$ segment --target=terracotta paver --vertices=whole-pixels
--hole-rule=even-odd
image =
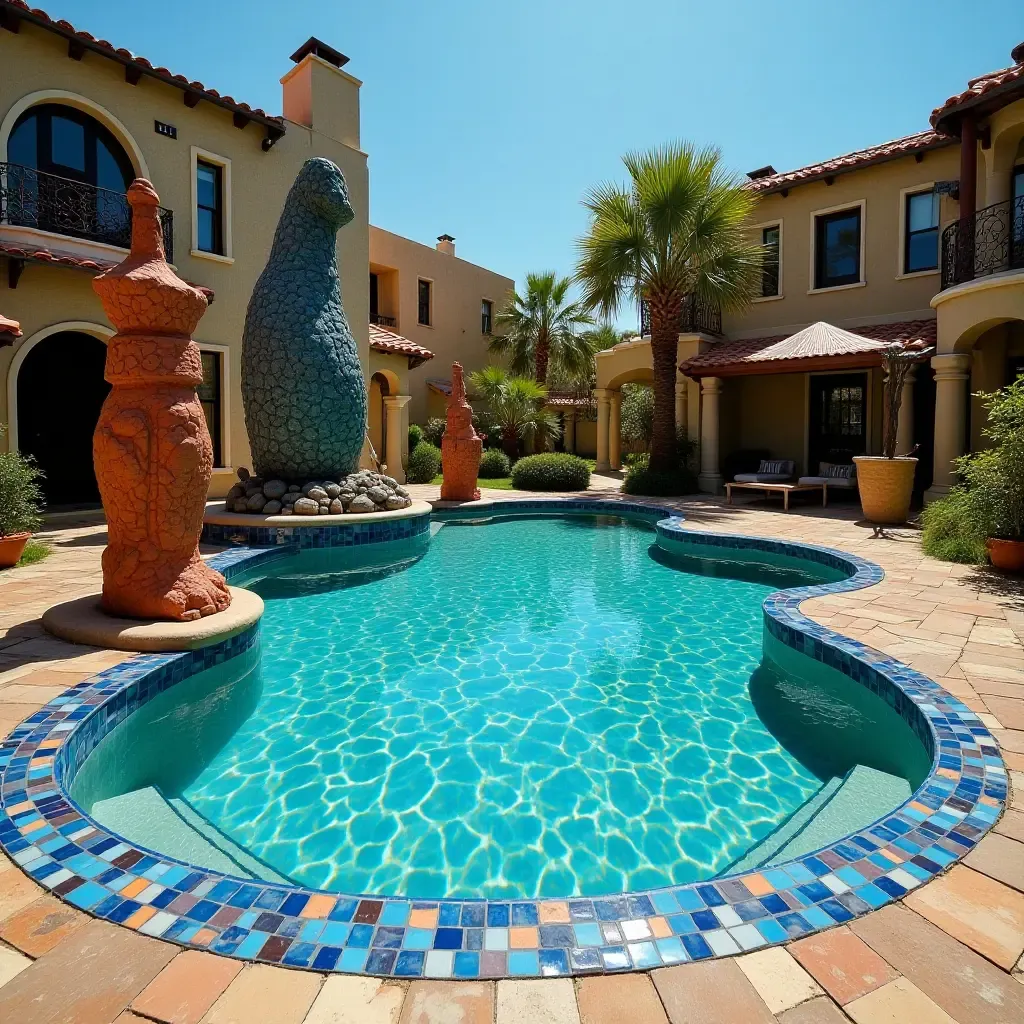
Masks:
[[[782,948],[771,948],[740,957],[736,962],[773,1014],[777,1014],[823,993],[822,989],[789,952]]]
[[[775,1018],[734,960],[723,959],[702,962],[655,970],[651,976],[670,1020],[671,1024],[736,1024],[741,1021],[745,1024],[774,1024]]]
[[[577,984],[577,999],[581,1024],[619,1024],[624,1021],[641,1021],[645,1024],[668,1024],[668,1019],[657,992],[647,974],[631,974],[580,978]]]
[[[1005,969],[1009,971],[1024,952],[1024,895],[987,876],[962,865],[955,865],[952,870],[930,884],[912,892],[906,900],[907,905],[954,937]]]
[[[794,943],[786,948],[837,1003],[844,1004],[895,979],[898,975],[883,959],[862,940],[846,927],[829,930]]]
[[[166,965],[177,951],[169,944],[141,936],[127,929],[95,920],[76,930],[56,947],[0,988],[0,1020],[36,1024],[108,1024]]]
[[[405,996],[405,988],[397,983],[382,982],[381,979],[334,975],[327,978],[303,1024],[397,1024]]]
[[[948,1015],[919,989],[905,978],[900,978],[848,1004],[845,1010],[857,1024],[928,1024],[957,1024],[956,1020]]]
[[[323,980],[323,976],[309,972],[289,970],[264,964],[246,965],[202,1019],[205,1024],[301,1024],[318,993]]]
[[[0,938],[22,952],[34,958],[44,955],[75,930],[88,922],[91,918],[49,894],[43,895],[0,923]]]
[[[912,982],[960,1024],[1020,1024],[1024,1019],[1024,986],[934,925],[904,906],[890,906],[852,922],[851,928],[893,967]]]
[[[495,984],[487,982],[438,982],[414,981],[407,992],[401,1014],[401,1024],[482,1024],[492,1024],[495,1011]],[[359,1024],[363,1024],[363,1018],[356,1018]]]
[[[572,979],[560,979],[528,980],[502,980],[497,983],[497,990],[495,1024],[579,1024],[580,1021]]]
[[[167,1024],[197,1024],[243,968],[241,962],[195,950],[186,950],[179,953],[131,1004],[130,1008],[138,1013]]]
[[[4,985],[32,964],[32,960],[18,951],[0,946],[0,986]]]
[[[996,824],[995,831],[1019,842],[1024,843],[1024,813],[1014,810],[1007,810]]]
[[[997,833],[988,833],[965,858],[966,864],[1024,893],[1024,844]]]
[[[41,896],[43,892],[36,883],[19,869],[0,873],[0,923],[28,906]]]
[[[783,1013],[778,1018],[779,1024],[849,1024],[849,1019],[828,997],[818,997]]]

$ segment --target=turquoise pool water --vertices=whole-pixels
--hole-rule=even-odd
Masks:
[[[824,580],[792,570],[679,558],[655,549],[651,528],[609,517],[517,518],[477,526],[448,524],[433,538],[426,556],[390,571],[328,576],[322,555],[306,552],[250,584],[266,598],[261,659],[197,675],[155,699],[103,741],[78,774],[71,793],[82,805],[147,785],[182,798],[235,842],[296,883],[338,891],[431,898],[595,895],[691,881],[719,873],[833,778],[860,763],[917,781],[928,768],[919,745],[895,713],[848,681],[797,679],[763,659],[761,602],[770,591]]]

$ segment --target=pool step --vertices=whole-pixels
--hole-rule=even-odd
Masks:
[[[904,802],[911,794],[911,788],[907,780],[858,764],[842,778],[832,778],[777,828],[729,866],[723,874],[771,866],[804,856],[872,823]]]
[[[204,818],[183,798],[166,798],[157,787],[145,787],[119,796],[96,802],[91,809],[91,816],[111,831],[141,846],[196,866],[220,871],[233,875],[288,884],[290,880],[243,849]]]
[[[446,523],[443,522],[432,520],[429,525],[430,538],[433,539]]]

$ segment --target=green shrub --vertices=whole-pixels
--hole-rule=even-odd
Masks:
[[[525,457],[518,460],[512,468],[512,481],[515,489],[539,491],[569,491],[584,490],[589,486],[590,468],[586,461],[576,456],[562,453],[545,453]]]
[[[407,474],[407,478],[410,483],[429,483],[441,472],[442,458],[440,449],[424,440],[410,453]]]
[[[654,413],[654,401],[653,388],[644,384],[624,384],[621,390],[621,436],[624,441],[640,444],[644,450],[649,450],[653,433]]]
[[[413,452],[423,439],[423,428],[416,424],[410,424],[408,432],[408,449],[409,453]]]
[[[439,449],[441,445],[442,438],[446,428],[446,420],[438,417],[429,418],[423,429],[423,440]]]
[[[16,452],[0,453],[0,537],[34,530],[40,523],[40,510],[43,498],[39,483],[42,473],[32,460]],[[4,427],[0,424],[0,437],[4,432]]]
[[[479,467],[479,478],[484,479],[507,478],[511,471],[511,464],[507,455],[499,449],[494,448],[484,450]]]
[[[650,470],[648,457],[642,456],[633,461],[628,468],[621,489],[625,494],[649,496],[678,496],[696,493],[698,489],[696,476],[688,467],[682,466],[672,471],[662,472]]]
[[[925,553],[940,560],[971,564],[980,564],[986,561],[985,538],[976,526],[973,505],[974,499],[965,489],[956,487],[945,497],[925,506],[922,512],[922,546]]]

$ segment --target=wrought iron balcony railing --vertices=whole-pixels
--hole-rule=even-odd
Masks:
[[[124,194],[40,171],[23,165],[0,162],[0,223],[33,228],[109,244],[128,249],[131,243],[131,209]],[[162,228],[167,261],[173,263],[173,215],[171,210],[159,207],[158,213]]]
[[[965,218],[950,225],[943,231],[941,288],[944,289],[963,282],[1009,270],[1024,268],[1024,196],[984,208]]]
[[[721,310],[717,305],[700,300],[696,295],[691,294],[685,297],[679,323],[679,333],[697,332],[718,335],[722,334],[722,323]],[[642,337],[651,334],[651,320],[649,303],[642,300],[640,311],[640,333]]]
[[[395,328],[397,324],[396,318],[377,313],[371,313],[369,318],[371,323],[387,328]]]

